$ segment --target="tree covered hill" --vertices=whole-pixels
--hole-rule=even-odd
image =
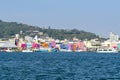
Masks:
[[[37,31],[42,32],[46,35],[53,38],[58,39],[73,39],[71,38],[75,37],[82,40],[86,39],[90,40],[88,39],[98,38],[98,35],[94,34],[95,33],[88,32],[81,30],[82,31],[75,29],[68,30],[62,29],[52,29],[50,28],[46,29],[34,26],[28,26],[30,25],[14,22],[5,22],[1,20],[0,21],[0,38],[8,38],[15,35],[15,34],[19,34],[21,30],[22,32],[23,30],[24,36],[26,35],[30,35],[33,31]],[[33,34],[32,36],[34,36]]]
[[[20,33],[21,29],[24,33],[25,32],[31,29],[36,29],[36,30],[40,28],[36,27],[35,27],[24,24],[20,23],[19,25],[17,22],[4,22],[0,20],[0,38],[3,38],[13,36],[16,34]]]

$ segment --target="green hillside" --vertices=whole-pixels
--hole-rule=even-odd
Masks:
[[[20,33],[21,29],[22,30],[24,34],[23,35],[23,36],[28,35],[33,36],[37,34],[35,34],[31,35],[32,32],[35,31],[43,32],[45,34],[42,36],[48,35],[46,36],[52,37],[56,39],[66,39],[64,38],[69,39],[73,39],[71,38],[75,37],[82,40],[86,39],[90,40],[89,39],[97,38],[98,36],[96,34],[88,32],[82,30],[82,31],[75,29],[70,30],[58,29],[50,29],[52,28],[44,29],[39,27],[31,26],[25,24],[14,22],[5,22],[0,20],[0,38],[8,38],[15,35],[16,34]]]
[[[29,26],[25,24],[20,24],[22,23],[18,24],[17,22],[4,22],[0,20],[0,38],[10,37],[13,36],[18,33],[22,30],[24,32],[25,32],[31,29],[39,29],[39,28],[31,26]]]

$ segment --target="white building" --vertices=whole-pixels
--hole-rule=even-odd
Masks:
[[[109,39],[110,37],[110,41],[118,41],[119,40],[119,36],[118,35],[113,33],[114,32],[110,32]]]

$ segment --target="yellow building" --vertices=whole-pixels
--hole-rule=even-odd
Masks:
[[[92,48],[92,46],[91,41],[85,41],[83,42],[87,48]]]
[[[84,41],[84,45],[85,44],[87,48],[97,48],[101,46],[101,42],[97,39],[92,39],[89,41]]]

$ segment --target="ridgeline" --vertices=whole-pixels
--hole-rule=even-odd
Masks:
[[[43,32],[43,34],[38,36],[41,36],[39,37],[47,36],[51,37],[55,39],[60,39],[60,40],[64,39],[68,39],[70,40],[74,38],[72,37],[75,37],[81,40],[87,39],[88,40],[95,38],[98,38],[98,35],[94,34],[95,33],[88,32],[81,30],[82,31],[75,29],[68,30],[62,29],[53,29],[49,27],[50,28],[42,28],[34,26],[32,26],[25,24],[14,22],[5,22],[1,20],[0,21],[0,38],[9,38],[15,36],[15,34],[19,34],[21,30],[22,32],[22,36],[27,36],[25,35],[33,36],[33,37],[36,35],[35,31],[39,32]]]

